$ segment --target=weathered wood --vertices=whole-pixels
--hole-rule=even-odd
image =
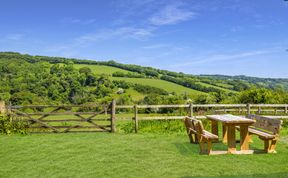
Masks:
[[[256,121],[252,126],[256,128],[257,128],[272,132],[275,135],[279,134],[281,127],[282,122],[281,120],[273,119],[268,117],[255,115],[248,115],[247,117]]]
[[[223,136],[222,141],[223,143],[227,143],[228,137],[227,136],[228,132],[227,131],[227,127],[225,123],[222,123],[222,134]]]
[[[114,133],[116,132],[116,123],[115,125],[116,117],[116,101],[117,100],[113,99],[111,105],[111,132]]]
[[[99,114],[97,113],[96,113],[91,116],[87,118],[84,118],[83,116],[76,114],[74,115],[77,116],[82,119],[82,120],[87,122],[95,126],[104,130],[108,130],[104,127],[102,127],[92,121],[91,119],[97,115]]]
[[[141,108],[187,108],[190,106],[188,105],[139,105],[136,107]]]
[[[228,153],[232,153],[236,151],[236,146],[235,131],[235,126],[234,124],[230,124],[228,125],[227,126],[227,131],[228,129],[227,137],[228,149]]]
[[[4,101],[0,101],[0,114],[5,114],[6,113],[6,109],[5,102]]]
[[[52,119],[50,120],[40,120],[43,122],[87,122],[82,119],[58,119],[56,120]],[[89,120],[96,121],[111,121],[111,119],[109,118],[107,119],[91,119]]]
[[[286,104],[285,107],[284,113],[287,114],[288,112],[288,106]]]
[[[249,150],[249,142],[250,138],[248,132],[248,126],[250,125],[244,125],[244,124],[240,126],[240,140],[241,150],[244,151]]]
[[[218,136],[218,121],[212,120],[211,121],[211,131],[213,134]]]
[[[136,104],[134,107],[134,127],[135,133],[138,133],[138,107]]]
[[[53,112],[47,113],[41,112],[27,113],[28,115],[32,116],[45,115],[49,116],[50,115],[73,115],[77,114],[82,115],[88,115],[98,113],[98,115],[106,113],[104,112],[106,111],[102,111],[100,112]]]
[[[261,107],[258,107],[258,112],[256,113],[261,114]]]
[[[185,124],[188,136],[191,143],[199,143],[200,150],[200,154],[208,154],[208,155],[212,153],[212,140],[218,140],[218,136],[211,133],[205,130],[201,121],[196,119],[192,117],[186,117],[184,120],[184,124]],[[197,138],[197,140],[195,139],[193,138]],[[206,145],[208,146],[205,146]]]
[[[252,113],[251,112],[251,105],[249,104],[248,103],[246,107],[247,113],[248,114]]]
[[[33,118],[25,113],[20,111],[16,110],[13,109],[12,111],[17,113],[23,116],[27,116],[26,117],[30,119],[28,120],[35,122],[33,123],[38,123],[47,128],[49,128],[53,130],[55,132],[59,132],[59,130],[55,128],[54,127],[47,124],[43,122]]]
[[[192,117],[193,115],[193,105],[194,104],[190,103],[189,108],[189,117]]]
[[[251,123],[249,124],[255,123],[255,121],[250,119],[248,119],[244,117],[231,115],[232,114],[225,114],[223,115],[206,115],[206,116],[209,120],[213,120],[222,122],[226,124],[234,124],[232,123],[242,124],[240,123],[246,124]]]
[[[74,130],[76,131],[72,130],[71,132],[71,130],[68,132],[64,134],[71,133],[88,133],[103,132],[110,132],[112,131],[106,130]],[[36,132],[29,132],[32,134],[55,134],[55,132],[51,132],[43,131],[39,132],[40,131]],[[60,133],[64,133],[62,132],[57,132]]]
[[[92,126],[78,125],[72,125],[70,126],[53,126],[53,127],[58,129],[59,128],[100,128],[96,126]],[[28,128],[45,128],[45,126],[31,126]],[[109,127],[110,129],[111,125],[98,125],[102,127],[107,127],[108,128]]]

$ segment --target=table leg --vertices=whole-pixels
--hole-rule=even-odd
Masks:
[[[222,124],[222,131],[223,137],[222,141],[223,143],[227,143],[227,127],[223,122]]]
[[[233,125],[228,124],[230,125],[227,125],[228,133],[227,132],[228,142],[228,153],[232,153],[236,151],[236,144],[235,129],[235,125],[231,124]]]
[[[211,132],[216,135],[218,136],[218,121],[212,120],[211,121]]]
[[[248,125],[241,125],[240,128],[240,139],[241,151],[244,151],[249,150],[249,141],[250,139],[248,131]]]

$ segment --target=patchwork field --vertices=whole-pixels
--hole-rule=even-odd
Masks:
[[[116,77],[112,77],[112,80],[123,80],[128,82],[151,86],[160,88],[165,90],[169,92],[174,92],[178,94],[185,94],[183,93],[192,94],[196,94],[194,95],[201,94],[206,94],[206,93],[195,90],[181,86],[182,85],[175,84],[167,81],[156,79],[135,78],[128,78]]]

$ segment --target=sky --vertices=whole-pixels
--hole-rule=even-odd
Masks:
[[[12,51],[26,54],[68,57],[96,60],[114,60],[121,63],[135,64],[191,74],[208,74],[241,75],[278,78],[288,78],[288,1],[279,0],[152,0],[30,0],[1,0],[0,7],[0,51]]]

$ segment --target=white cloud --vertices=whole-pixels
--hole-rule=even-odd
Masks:
[[[79,43],[84,43],[97,41],[113,39],[118,38],[119,39],[131,38],[141,40],[143,40],[151,36],[154,29],[152,28],[142,28],[124,27],[120,27],[122,28],[110,29],[104,30],[94,33],[87,34],[79,37],[74,40]]]
[[[275,52],[275,50],[256,50],[254,51],[244,52],[236,54],[215,54],[211,56],[200,58],[197,59],[192,61],[192,62],[183,63],[179,64],[175,64],[175,65],[169,67],[179,67],[190,66],[195,64],[199,64],[215,62],[223,61],[227,61],[235,59],[239,59],[247,57],[251,57],[253,56],[266,54]]]
[[[87,19],[71,18],[65,18],[61,20],[60,19],[60,23],[68,24],[72,24],[87,25],[92,24],[96,22],[96,20],[94,19]]]
[[[5,38],[7,40],[17,41],[21,40],[24,36],[23,34],[8,34],[10,35],[6,35]]]
[[[171,45],[165,44],[153,44],[151,45],[141,47],[144,49],[156,49],[169,47]]]
[[[169,4],[167,5],[159,12],[153,15],[149,20],[151,24],[159,26],[162,25],[169,25],[178,23],[184,21],[190,20],[190,19],[195,17],[196,15],[196,13],[191,11],[187,9],[182,8],[183,4],[181,3],[178,3],[174,4]]]

